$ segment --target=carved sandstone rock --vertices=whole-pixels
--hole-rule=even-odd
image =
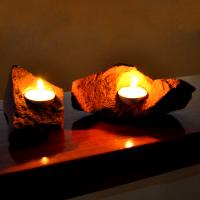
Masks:
[[[24,91],[28,88],[36,84],[38,77],[34,76],[33,74],[29,72],[25,69],[19,66],[13,66],[9,78],[4,100],[4,112],[11,130],[20,129],[25,129],[34,130],[32,129],[55,128],[62,129],[64,124],[64,107],[63,102],[64,90],[46,81],[44,81],[45,86],[53,89],[56,95],[56,96],[52,103],[48,105],[37,105],[27,101],[24,96]]]
[[[180,109],[185,107],[191,98],[192,93],[195,89],[194,87],[182,80],[172,79],[161,79],[153,80],[142,73],[138,71],[136,67],[124,66],[115,66],[102,73],[94,74],[88,76],[77,80],[73,81],[72,86],[72,102],[74,107],[78,109],[86,112],[101,113],[107,115],[118,117],[138,117],[147,116],[152,114],[156,114],[165,113],[175,110]],[[146,99],[136,103],[132,105],[127,105],[122,102],[119,98],[117,93],[119,89],[126,86],[130,86],[131,77],[137,76],[139,80],[138,86],[145,88],[148,92],[148,96]]]

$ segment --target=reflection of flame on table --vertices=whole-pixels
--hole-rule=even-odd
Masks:
[[[43,165],[45,165],[49,163],[49,158],[45,156],[40,159],[40,160]]]
[[[108,118],[101,118],[96,115],[89,115],[91,116],[81,118],[81,119],[73,123],[72,131],[73,139],[74,144],[86,152],[90,155],[92,155],[96,152],[102,153],[111,151],[127,149],[132,148],[136,148],[143,145],[157,143],[163,141],[172,140],[183,137],[185,134],[185,132],[181,125],[176,119],[169,115],[163,115],[156,118],[153,117],[149,118],[134,120],[129,119],[125,120],[116,120]]]
[[[134,143],[132,140],[127,140],[124,145],[125,148],[130,148],[136,145]]]
[[[33,129],[32,133],[30,129],[29,128],[28,130],[21,131],[23,130],[13,132],[9,134],[9,152],[13,160],[17,163],[22,163],[33,160],[38,163],[45,165],[49,164],[50,160],[52,156],[60,152],[66,151],[66,146],[69,148],[73,148],[72,145],[69,145],[66,140],[64,131],[53,130],[49,130],[37,132]],[[26,133],[28,132],[29,134]]]

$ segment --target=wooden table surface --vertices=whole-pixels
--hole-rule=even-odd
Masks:
[[[53,190],[47,194],[62,198],[74,196],[139,179],[194,164],[199,163],[200,157],[198,153],[199,147],[200,123],[200,107],[199,109],[200,96],[199,92],[200,86],[200,75],[181,78],[192,84],[196,89],[190,102],[186,108],[157,118],[146,119],[142,121],[138,122],[131,121],[127,122],[107,120],[94,115],[74,110],[71,105],[71,99],[69,91],[65,96],[65,131],[44,133],[31,135],[27,132],[25,135],[15,134],[10,134],[2,110],[2,101],[0,108],[0,182],[7,180],[12,180],[8,187],[17,186],[16,182],[20,177],[25,186],[27,179],[32,180],[36,178],[40,178],[38,185],[45,183]],[[67,182],[64,185],[60,183],[60,178]],[[40,195],[42,195],[40,188],[35,187],[34,191],[40,191]],[[49,178],[56,179],[50,183]],[[43,195],[47,195],[45,191]]]

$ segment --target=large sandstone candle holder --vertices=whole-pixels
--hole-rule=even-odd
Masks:
[[[46,81],[40,79],[29,72],[25,69],[19,66],[13,66],[10,74],[6,91],[4,99],[4,112],[9,126],[11,131],[16,130],[27,130],[27,129],[31,131],[36,129],[42,131],[40,130],[55,129],[63,129],[64,123],[64,106],[63,102],[64,94],[64,90]]]
[[[140,72],[136,67],[126,66],[115,66],[104,72],[93,74],[83,78],[73,81],[71,90],[72,94],[72,103],[74,108],[85,111],[85,112],[100,113],[106,116],[128,118],[132,117],[137,118],[158,114],[168,113],[168,112],[184,108],[190,100],[195,89],[192,85],[182,80],[170,78],[171,79],[158,79],[154,80]],[[133,94],[129,95],[130,88],[135,77],[137,78],[137,87],[135,84]]]

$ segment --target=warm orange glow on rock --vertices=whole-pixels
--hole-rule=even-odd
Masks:
[[[145,88],[148,92],[150,92],[152,88],[151,88],[153,80],[146,76],[142,73],[134,69],[131,70],[127,72],[121,73],[117,80],[117,88],[118,92],[122,87],[128,87],[133,86],[133,87],[137,86]]]

